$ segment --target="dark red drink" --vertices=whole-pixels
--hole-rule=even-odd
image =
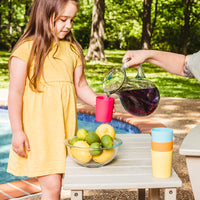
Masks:
[[[156,108],[159,102],[160,97],[158,89],[155,87],[156,88],[143,89],[131,90],[127,90],[123,91],[123,89],[116,93],[119,95],[121,102],[123,106],[126,111],[133,115],[140,116],[145,116],[151,114]]]

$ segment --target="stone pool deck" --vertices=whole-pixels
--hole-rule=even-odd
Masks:
[[[179,149],[182,142],[187,133],[196,125],[200,122],[200,99],[192,99],[174,98],[162,97],[159,105],[157,109],[153,114],[146,118],[135,117],[126,113],[121,105],[118,97],[114,95],[115,99],[115,109],[114,118],[132,124],[140,129],[142,133],[150,133],[151,128],[161,126],[166,126],[174,129],[174,133],[175,139],[174,146],[173,167],[174,169],[181,179],[183,183],[183,186],[177,190],[177,200],[194,200],[187,169],[185,161],[185,157],[179,154]],[[7,188],[7,186],[11,184],[6,183],[6,187],[4,184],[0,185],[0,200],[9,199],[5,194],[9,192],[14,192],[11,194],[19,195],[14,198],[23,197],[20,199],[27,199],[36,200],[40,199],[39,195],[40,190],[36,191],[39,186],[36,179],[30,181],[34,180],[34,184],[30,188],[30,184],[20,186],[21,182],[19,180],[19,186],[15,185]],[[85,199],[90,200],[100,200],[104,199],[108,200],[115,199],[135,199],[135,194],[133,190],[131,191],[87,191],[84,193]],[[95,110],[78,99],[77,102],[78,111],[89,114],[94,114]],[[0,89],[0,106],[7,106],[7,89]],[[70,194],[65,190],[62,199],[66,199]],[[29,190],[34,186],[33,192]],[[19,194],[19,191],[24,193]]]

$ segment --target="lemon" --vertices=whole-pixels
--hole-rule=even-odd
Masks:
[[[74,158],[78,161],[82,163],[88,163],[92,158],[92,156],[89,151],[89,144],[85,141],[78,141],[74,143],[74,146],[79,147],[81,148],[71,148],[71,156]]]
[[[115,130],[111,125],[107,124],[101,124],[101,125],[97,127],[96,132],[97,135],[101,138],[102,138],[102,136],[106,135],[110,135],[114,141],[115,135]]]
[[[94,156],[100,155],[102,152],[101,146],[100,143],[96,142],[95,142],[91,144],[90,147],[91,148],[95,148],[91,150],[90,149],[90,154]]]
[[[79,138],[75,136],[76,137],[73,137],[70,141],[70,145],[74,145],[74,143],[80,140]]]
[[[104,135],[103,137],[102,135],[101,142],[102,146],[106,148],[114,146],[113,145],[113,140],[111,136],[109,135]]]
[[[89,144],[91,144],[95,142],[100,142],[100,138],[99,137],[96,133],[92,132],[88,132],[85,138],[85,141]]]
[[[106,149],[105,148],[101,154],[97,156],[93,156],[93,160],[98,163],[104,163],[108,161],[113,157],[115,153],[115,149],[107,149],[109,150]]]
[[[82,128],[83,129],[79,129],[77,132],[77,137],[82,140],[85,140],[85,138],[88,132],[87,130]]]

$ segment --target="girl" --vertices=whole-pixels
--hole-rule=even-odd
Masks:
[[[8,172],[18,176],[23,176],[38,177],[42,192],[42,200],[58,200],[60,197],[62,175],[65,171],[66,157],[65,139],[74,135],[77,127],[76,104],[76,95],[90,105],[95,106],[96,99],[96,95],[87,84],[84,74],[84,66],[82,49],[78,43],[73,37],[71,30],[73,20],[78,10],[78,0],[34,0],[29,23],[27,29],[18,42],[15,47],[9,61],[10,75],[9,95],[8,99],[9,109],[9,116],[13,135],[8,167]]]

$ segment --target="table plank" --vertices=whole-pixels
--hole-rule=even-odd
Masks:
[[[75,175],[73,176],[68,176],[68,181],[67,179],[65,180],[64,189],[78,190],[91,189],[128,189],[139,188],[137,189],[144,188],[164,188],[181,187],[181,182],[175,172],[173,170],[172,177],[168,179],[157,179],[152,177],[152,175],[148,174],[116,174],[114,177],[111,173],[111,175],[97,175],[99,174],[88,176],[90,175],[82,176]]]

